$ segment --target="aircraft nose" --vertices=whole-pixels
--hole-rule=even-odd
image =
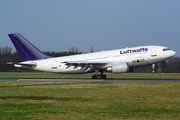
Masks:
[[[172,50],[171,53],[172,58],[176,53],[176,52]]]
[[[173,57],[176,53],[175,51],[172,51],[172,52]]]

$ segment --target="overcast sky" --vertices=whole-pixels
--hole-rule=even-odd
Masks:
[[[83,52],[89,52],[91,45],[94,49],[94,51],[108,50],[115,49],[145,45],[157,45],[166,46],[177,52],[176,56],[180,57],[180,0],[0,0],[0,46],[10,46],[15,50],[8,36],[9,33],[19,33],[31,42],[42,51],[52,51],[61,52],[68,51],[70,47],[76,47]]]

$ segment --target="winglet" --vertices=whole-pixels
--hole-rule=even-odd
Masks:
[[[22,60],[22,61],[26,61],[37,60],[50,58],[51,57],[47,55],[42,52],[31,43],[18,33],[13,33],[15,34],[8,34],[8,35],[10,38],[15,47],[19,54]]]

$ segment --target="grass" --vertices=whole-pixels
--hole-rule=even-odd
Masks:
[[[107,77],[107,79],[180,79],[180,74],[178,73],[173,73],[169,74],[165,73],[158,73],[154,74],[150,73],[130,73],[116,74],[106,73]],[[44,73],[0,73],[0,78],[91,78],[92,74],[60,74]]]
[[[116,120],[120,119],[141,120],[150,120],[154,119],[157,120],[161,119],[166,120],[172,119],[175,120],[179,120],[180,116],[180,83],[114,83],[82,84],[74,84],[74,81],[73,84],[62,85],[38,86],[18,87],[4,88],[0,88],[0,119],[33,119],[37,120],[52,119],[70,119],[74,120],[78,119],[99,119],[97,120],[106,119],[112,119]],[[28,84],[23,82],[21,83]]]
[[[22,87],[27,86],[33,86],[48,85],[64,85],[73,84],[71,85],[78,84],[85,84],[84,82],[72,82],[74,83],[70,82],[0,82],[0,87],[7,87],[5,86],[9,87],[7,86],[12,87],[20,87],[24,86]],[[86,83],[87,84],[95,84],[96,83],[96,84],[100,82],[87,82]]]

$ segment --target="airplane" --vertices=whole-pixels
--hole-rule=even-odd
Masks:
[[[133,72],[135,67],[150,65],[154,66],[156,62],[157,63],[167,60],[174,56],[176,52],[166,47],[160,46],[143,46],[135,47],[120,49],[105,51],[90,53],[83,54],[73,55],[62,57],[52,57],[45,54],[36,47],[21,35],[18,33],[14,33],[12,34],[8,34],[9,37],[14,45],[20,56],[23,62],[15,63],[13,63],[15,67],[22,68],[32,69],[40,71],[51,72],[51,73],[72,74],[95,73],[95,75],[92,75],[92,79],[105,79],[108,77],[103,73],[106,72],[110,72],[116,74],[129,72]]]

